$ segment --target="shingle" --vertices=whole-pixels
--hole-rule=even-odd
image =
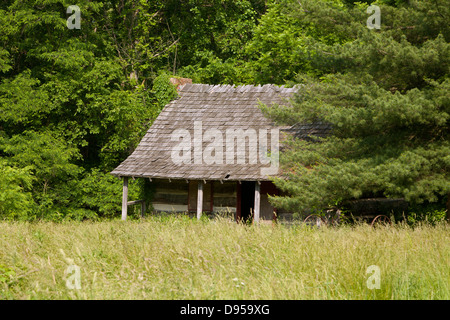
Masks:
[[[119,176],[141,176],[159,178],[218,180],[224,178],[227,173],[231,176],[227,180],[265,180],[269,178],[261,174],[261,168],[266,167],[260,163],[254,164],[249,164],[248,143],[246,147],[245,164],[226,164],[226,148],[223,146],[223,164],[219,165],[214,163],[209,165],[204,162],[200,165],[194,163],[194,121],[201,121],[203,133],[209,129],[217,129],[221,131],[223,143],[226,143],[226,129],[254,129],[257,134],[260,129],[269,130],[275,128],[281,129],[285,127],[275,127],[270,119],[265,118],[258,106],[259,100],[269,104],[273,102],[280,103],[292,97],[296,90],[295,88],[278,87],[273,85],[253,86],[247,85],[243,86],[192,84],[188,83],[180,88],[179,98],[166,105],[132,154],[110,173]],[[181,141],[171,141],[172,133],[178,129],[188,130],[191,137],[191,164],[177,165],[171,157],[173,148],[180,145]],[[303,133],[312,131],[312,128],[296,128]],[[202,150],[212,141],[203,141]],[[181,146],[188,147],[190,142],[184,141]],[[316,130],[324,130],[327,128],[318,126]],[[234,154],[235,162],[238,157]],[[253,147],[252,151],[257,152]]]

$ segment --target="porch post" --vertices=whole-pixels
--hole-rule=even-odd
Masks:
[[[198,183],[198,188],[197,205],[197,219],[200,219],[202,214],[203,195],[203,181],[199,180]]]
[[[255,223],[259,223],[260,219],[260,183],[259,181],[255,181],[255,185],[254,210],[254,221]]]
[[[123,188],[122,207],[122,220],[125,221],[127,217],[128,195],[128,177],[123,177]]]

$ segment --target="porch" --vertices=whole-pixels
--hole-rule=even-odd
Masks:
[[[123,181],[122,214],[122,220],[126,220],[128,213],[128,206],[137,204],[141,204],[141,216],[147,211],[145,203],[149,202],[153,213],[163,212],[172,213],[187,213],[194,216],[199,219],[204,215],[227,214],[233,216],[236,221],[269,222],[276,219],[276,210],[269,202],[268,195],[278,195],[278,190],[272,182],[268,181],[237,181],[161,179],[149,179],[153,190],[152,195],[152,199],[147,199],[128,201],[128,177],[122,177]]]

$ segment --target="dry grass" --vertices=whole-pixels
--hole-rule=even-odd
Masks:
[[[397,226],[374,229],[365,225],[314,230],[303,227],[290,228],[281,226],[243,226],[226,220],[198,221],[178,217],[150,218],[143,221],[76,222],[64,223],[0,223],[0,299],[306,299],[450,299],[449,225],[409,227]],[[67,289],[65,272],[70,264],[80,266],[81,289]],[[367,269],[371,264],[380,267],[380,289],[367,289]]]

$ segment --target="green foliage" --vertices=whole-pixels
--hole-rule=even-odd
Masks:
[[[67,145],[61,138],[55,137],[48,133],[40,133],[32,131],[25,131],[23,134],[15,135],[9,139],[3,139],[2,144],[2,148],[5,153],[9,155],[8,160],[12,163],[24,168],[29,168],[38,179],[43,181],[43,183],[46,187],[51,183],[60,179],[64,179],[71,176],[75,176],[79,171],[77,166],[70,162],[74,158],[78,156],[76,149]]]
[[[407,223],[412,226],[416,226],[420,224],[436,225],[445,221],[447,216],[447,209],[445,209],[445,204],[437,202],[433,203],[427,202],[419,205],[413,205],[409,210],[407,218]]]
[[[0,283],[9,283],[13,277],[14,278],[16,276],[16,272],[13,269],[6,266],[0,265]]]
[[[263,13],[265,6],[265,1],[257,0],[250,1],[246,0],[192,0],[186,1],[172,0],[166,2],[164,14],[170,27],[170,32],[175,39],[179,39],[176,56],[171,59],[171,66],[179,66],[196,65],[205,53],[209,52],[223,62],[231,58],[235,59],[241,55],[243,46],[252,36],[252,32],[257,22],[257,18]]]
[[[152,91],[158,103],[160,110],[167,104],[178,96],[176,88],[170,81],[171,76],[165,73],[163,73],[154,79]]]
[[[331,61],[327,47],[328,45],[344,43],[356,37],[355,30],[359,19],[363,20],[364,14],[361,10],[353,9],[346,9],[341,1],[299,1],[291,0],[287,1],[275,2],[270,5],[266,14],[262,16],[254,30],[254,35],[244,49],[246,62],[243,66],[245,72],[250,74],[250,78],[255,83],[268,83],[283,84],[296,79],[297,75],[305,73],[315,75],[320,75],[327,69],[337,69],[336,61]]]
[[[37,218],[64,219],[72,217],[78,219],[113,215],[118,207],[111,204],[111,199],[117,195],[112,177],[107,177],[109,172],[132,151],[160,109],[156,107],[145,80],[151,84],[147,65],[138,62],[154,63],[149,57],[157,54],[165,44],[141,46],[139,41],[152,41],[152,35],[159,32],[148,28],[156,22],[145,15],[136,17],[133,10],[160,10],[160,2],[150,6],[140,1],[127,2],[124,8],[119,1],[103,2],[78,1],[82,16],[81,29],[69,30],[66,26],[68,4],[60,0],[42,1],[7,1],[0,4],[1,29],[0,44],[0,156],[10,172],[22,177],[28,172],[32,177],[26,188],[20,185],[21,179],[15,178],[17,182],[8,187],[9,193],[26,194],[26,201],[18,196],[16,207],[10,205],[10,195],[4,203],[11,209],[1,211],[3,216],[20,215]],[[91,173],[98,177],[97,185],[87,187]],[[133,71],[136,77],[129,77]]]
[[[254,83],[253,75],[247,72],[245,68],[245,62],[243,61],[231,58],[224,61],[216,56],[210,51],[201,51],[197,53],[196,57],[199,62],[197,64],[184,67],[179,71],[179,75],[191,77],[195,83],[222,84],[231,84]]]
[[[8,166],[4,160],[0,158],[0,218],[17,219],[27,218],[31,212],[33,204],[31,194],[29,191],[33,182],[34,178],[31,174],[29,168],[20,169]]]
[[[369,30],[362,25],[357,30],[357,37],[353,40],[330,43],[322,42],[321,46],[327,53],[329,61],[336,61],[335,70],[328,69],[327,64],[321,65],[324,52],[316,54],[311,63],[317,75],[299,77],[301,85],[293,107],[263,108],[266,113],[280,123],[294,124],[321,121],[331,124],[333,131],[331,136],[317,141],[288,141],[281,159],[282,167],[288,180],[276,179],[276,184],[291,196],[275,197],[271,200],[277,206],[298,212],[313,207],[328,207],[337,202],[367,197],[401,197],[412,203],[436,202],[447,196],[450,191],[449,132],[450,109],[449,90],[450,47],[445,36],[448,27],[443,23],[440,32],[427,26],[436,24],[443,18],[436,15],[423,20],[425,8],[434,7],[430,2],[425,1],[415,6],[411,5],[398,8],[382,6],[383,20],[386,25],[408,25],[412,22],[414,28],[396,29],[387,28],[380,31]],[[352,23],[357,26],[356,20]]]
[[[62,201],[60,192],[63,185],[61,182],[76,178],[80,171],[79,167],[70,161],[77,156],[77,152],[75,148],[71,148],[65,144],[63,140],[55,137],[48,133],[39,133],[32,131],[27,131],[20,135],[15,135],[9,139],[2,139],[0,148],[7,156],[8,162],[18,167],[28,170],[35,178],[30,189],[38,206],[31,206],[34,215],[43,215],[47,209]]]
[[[122,189],[122,184],[121,180],[107,173],[103,173],[97,169],[85,173],[81,179],[70,182],[69,186],[71,193],[72,203],[70,207],[78,209],[67,212],[68,217],[80,220],[84,218],[112,218],[118,215],[121,209]],[[130,196],[135,198],[136,189],[130,186]]]

